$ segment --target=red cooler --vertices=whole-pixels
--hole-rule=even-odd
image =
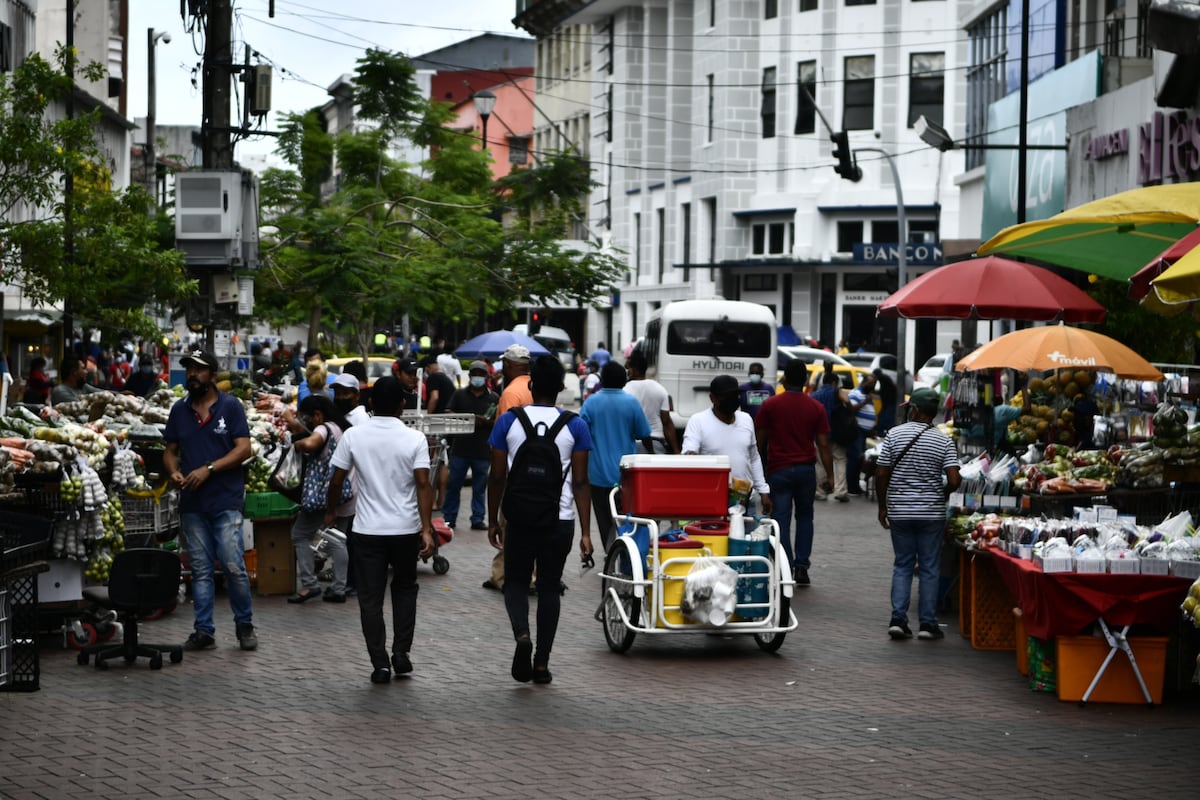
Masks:
[[[688,456],[635,454],[622,457],[620,463],[623,501],[627,511],[635,516],[689,518],[723,515],[727,513],[730,468],[727,456]]]

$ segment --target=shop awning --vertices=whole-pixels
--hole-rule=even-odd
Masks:
[[[3,312],[3,320],[11,322],[31,322],[40,324],[48,327],[59,323],[62,318],[62,311],[50,309],[15,309],[5,308]]]

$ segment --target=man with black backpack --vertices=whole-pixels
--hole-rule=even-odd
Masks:
[[[554,404],[563,387],[563,366],[554,356],[541,356],[532,364],[529,382],[534,404],[512,409],[498,418],[487,443],[493,448],[488,497],[490,543],[504,552],[505,579],[503,593],[516,644],[511,670],[512,677],[519,682],[551,683],[548,661],[557,629],[560,607],[559,583],[574,535],[576,510],[581,530],[580,551],[585,560],[591,556],[588,453],[593,447],[587,424],[574,413],[556,408]],[[535,562],[538,570],[537,590],[538,598],[536,651],[530,634],[528,594]],[[503,510],[505,529],[498,523]]]

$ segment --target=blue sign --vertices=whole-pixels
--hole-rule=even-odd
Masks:
[[[853,261],[860,264],[899,265],[899,243],[854,243],[853,248]],[[943,262],[943,250],[940,242],[928,242],[926,243],[908,243],[905,250],[906,264],[910,266],[941,266]]]
[[[236,361],[236,370],[240,371],[244,371],[249,370],[250,366],[250,358],[245,358],[239,357]]]

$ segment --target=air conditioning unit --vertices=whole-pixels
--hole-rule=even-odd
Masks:
[[[236,171],[194,171],[179,173],[175,176],[176,198],[176,210],[175,225],[177,240],[223,240],[232,242],[241,239],[242,216],[242,195],[241,174]]]
[[[253,79],[253,96],[249,104],[249,111],[251,115],[259,116],[267,114],[271,108],[271,95],[272,67],[268,65],[259,65],[254,68]]]

